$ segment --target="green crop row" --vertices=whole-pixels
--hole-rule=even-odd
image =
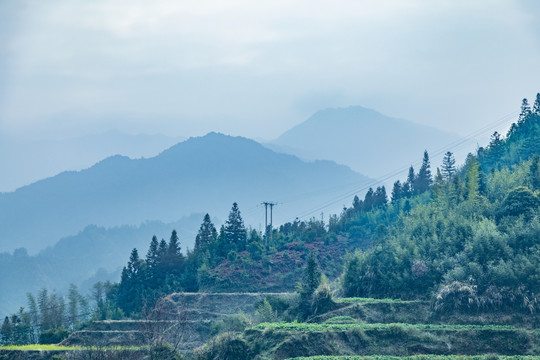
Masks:
[[[420,302],[418,301],[409,301],[398,299],[384,298],[382,299],[372,298],[350,297],[348,298],[339,298],[335,300],[336,302],[341,303],[411,303]]]
[[[136,351],[144,349],[146,347],[134,346],[112,346],[100,347],[90,346],[92,347],[74,346],[51,345],[41,344],[33,344],[29,345],[10,345],[0,346],[0,350],[31,351],[71,351],[94,350],[114,350],[118,351],[123,350],[129,350]]]
[[[309,332],[331,330],[340,330],[344,331],[352,329],[361,329],[365,330],[374,329],[395,329],[399,328],[406,329],[435,330],[451,330],[455,331],[466,330],[516,330],[515,326],[503,325],[464,325],[442,324],[417,324],[395,323],[391,324],[375,323],[316,323],[281,322],[277,323],[262,323],[255,326],[254,329],[265,330],[270,329],[280,331],[302,331]]]

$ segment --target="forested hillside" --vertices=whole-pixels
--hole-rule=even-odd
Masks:
[[[464,166],[456,171],[449,153],[441,169],[437,169],[431,189],[424,197],[424,201],[402,215],[394,225],[383,229],[384,234],[367,252],[358,252],[348,260],[343,277],[343,292],[349,296],[363,296],[409,298],[429,298],[434,295],[436,308],[472,310],[507,307],[523,308],[536,313],[540,308],[540,280],[538,276],[540,265],[540,228],[539,209],[540,173],[539,168],[540,140],[540,97],[536,98],[533,110],[524,99],[518,123],[514,123],[504,139],[496,132],[487,148],[479,148],[475,155],[469,155]],[[404,208],[409,200],[400,193],[400,183],[395,183],[392,203],[387,211],[393,208]]]

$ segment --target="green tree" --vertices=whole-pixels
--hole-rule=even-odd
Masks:
[[[313,254],[310,254],[307,260],[303,279],[302,288],[301,292],[307,294],[312,295],[317,288],[320,284],[322,275],[317,262]]]
[[[387,205],[388,201],[388,200],[385,187],[383,186],[378,186],[373,196],[373,207],[378,207]]]
[[[370,187],[366,193],[364,198],[363,205],[363,210],[365,211],[369,211],[373,208],[375,200],[374,197],[374,192],[372,188]]]
[[[402,186],[400,181],[398,180],[395,182],[394,182],[391,195],[391,201],[394,202],[395,202],[402,198]]]
[[[422,193],[428,190],[431,186],[433,182],[430,167],[430,163],[429,156],[427,150],[424,153],[422,164],[418,173],[414,181],[414,193]]]
[[[466,181],[467,199],[471,201],[476,201],[479,195],[480,185],[480,165],[475,156],[469,156],[466,165]]]
[[[456,172],[455,164],[455,160],[452,152],[449,151],[445,153],[442,164],[441,173],[444,179],[447,180]]]
[[[405,197],[410,197],[414,192],[415,194],[415,188],[414,188],[416,176],[415,173],[413,166],[411,165],[408,171],[407,181],[403,184],[403,193],[407,196]]]
[[[146,262],[149,268],[150,269],[154,269],[156,266],[159,260],[159,243],[157,237],[154,235],[152,238],[146,257]]]
[[[308,257],[304,271],[302,283],[298,285],[298,289],[300,296],[299,309],[299,314],[302,319],[305,319],[311,315],[313,311],[312,303],[313,295],[320,284],[322,275],[317,262],[315,258],[311,252]]]
[[[69,325],[73,331],[78,325],[80,321],[79,320],[81,316],[80,314],[81,300],[83,297],[79,292],[77,286],[71,283],[68,292],[68,311]]]
[[[533,107],[532,112],[535,114],[540,116],[540,93],[537,93],[535,101]]]
[[[443,175],[438,167],[437,169],[436,176],[435,176],[433,188],[432,187],[433,193],[433,198],[435,202],[439,208],[446,208],[448,205],[448,195],[447,193],[448,183],[444,181]]]
[[[536,154],[531,160],[531,164],[529,170],[529,181],[531,185],[531,188],[536,191],[540,190],[540,157]]]
[[[209,250],[211,246],[217,239],[217,232],[215,227],[211,220],[209,214],[206,214],[201,225],[195,240],[195,244],[194,249],[195,254],[200,254],[205,252]]]
[[[523,123],[531,114],[532,113],[531,108],[526,98],[522,99],[521,110],[518,121],[518,125]]]
[[[11,344],[13,339],[12,338],[12,328],[10,320],[8,316],[6,316],[2,325],[0,329],[0,339],[3,344]]]
[[[352,205],[354,210],[358,212],[362,210],[363,208],[363,201],[360,200],[356,194],[353,199],[353,201]]]
[[[166,264],[166,272],[174,277],[173,281],[178,281],[183,269],[185,259],[182,253],[178,235],[176,231],[177,230],[173,230],[168,244],[166,256],[165,260]]]
[[[503,216],[515,216],[524,215],[529,219],[532,213],[540,207],[540,201],[536,195],[532,191],[526,187],[521,186],[512,190],[507,196],[504,201],[503,206]]]
[[[239,251],[245,250],[246,246],[247,234],[242,217],[240,211],[236,202],[233,205],[228,218],[224,227],[223,234],[224,241],[226,244],[226,246],[232,250]]]
[[[30,342],[34,343],[37,342],[37,336],[39,332],[40,324],[40,320],[38,306],[35,298],[31,293],[27,293],[27,300],[30,318],[30,322],[32,327],[36,331],[33,331],[32,337],[32,341]]]

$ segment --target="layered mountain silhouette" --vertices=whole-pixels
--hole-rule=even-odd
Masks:
[[[281,203],[275,209],[273,220],[277,223],[308,215],[321,204],[327,203],[345,192],[367,183],[369,179],[343,166],[328,161],[304,162],[293,156],[276,153],[251,140],[214,133],[202,137],[192,138],[173,146],[154,157],[145,159],[132,159],[122,156],[110,157],[85,170],[66,172],[21,188],[13,192],[0,194],[0,251],[10,251],[16,248],[25,247],[32,253],[52,244],[62,237],[75,234],[88,225],[93,224],[100,226],[137,225],[148,220],[171,222],[189,214],[208,212],[217,218],[226,219],[233,202],[238,202],[246,223],[260,230],[264,225],[264,211],[256,206],[265,199]],[[351,202],[348,198],[342,202],[334,202],[334,208],[325,207],[323,211],[339,210],[344,202]],[[312,214],[319,217],[320,211]]]
[[[119,281],[121,267],[125,265],[133,248],[137,248],[143,258],[146,253],[151,239],[154,234],[160,239],[169,239],[172,229],[177,229],[182,249],[185,254],[187,248],[193,249],[193,242],[198,228],[205,214],[193,214],[172,223],[165,223],[157,221],[146,222],[137,226],[120,226],[109,228],[100,227],[93,225],[88,226],[77,234],[60,239],[56,244],[41,251],[37,255],[29,256],[25,249],[17,249],[12,254],[0,253],[0,274],[10,274],[0,277],[0,315],[5,315],[17,311],[20,306],[26,303],[26,296],[28,292],[35,293],[42,288],[54,289],[65,294],[70,283],[78,285],[83,293],[89,293],[92,285],[98,281]]]
[[[421,160],[425,148],[434,155],[439,151],[451,150],[450,145],[462,140],[458,135],[446,132],[430,127],[405,120],[389,117],[370,109],[358,106],[352,106],[345,108],[332,108],[319,111],[302,123],[287,131],[267,146],[273,150],[296,155],[304,159],[325,159],[349,166],[351,169],[371,177],[378,178],[392,171],[406,167],[415,159]]]
[[[113,154],[121,154],[132,158],[153,157],[173,145],[185,139],[157,134],[153,135],[145,134],[132,135],[118,131],[110,131],[102,133],[92,134],[83,136],[58,140],[24,140],[0,136],[0,167],[3,171],[3,175],[0,179],[0,191],[11,191],[17,188],[48,177],[53,176],[63,171],[84,169]]]

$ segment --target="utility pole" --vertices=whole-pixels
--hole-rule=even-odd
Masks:
[[[270,235],[270,239],[272,239],[272,234],[273,214],[273,207],[278,204],[276,203],[267,201],[265,202],[260,203],[265,206],[265,227],[266,241],[268,246],[268,238]],[[268,207],[270,207],[270,227],[268,227]]]

